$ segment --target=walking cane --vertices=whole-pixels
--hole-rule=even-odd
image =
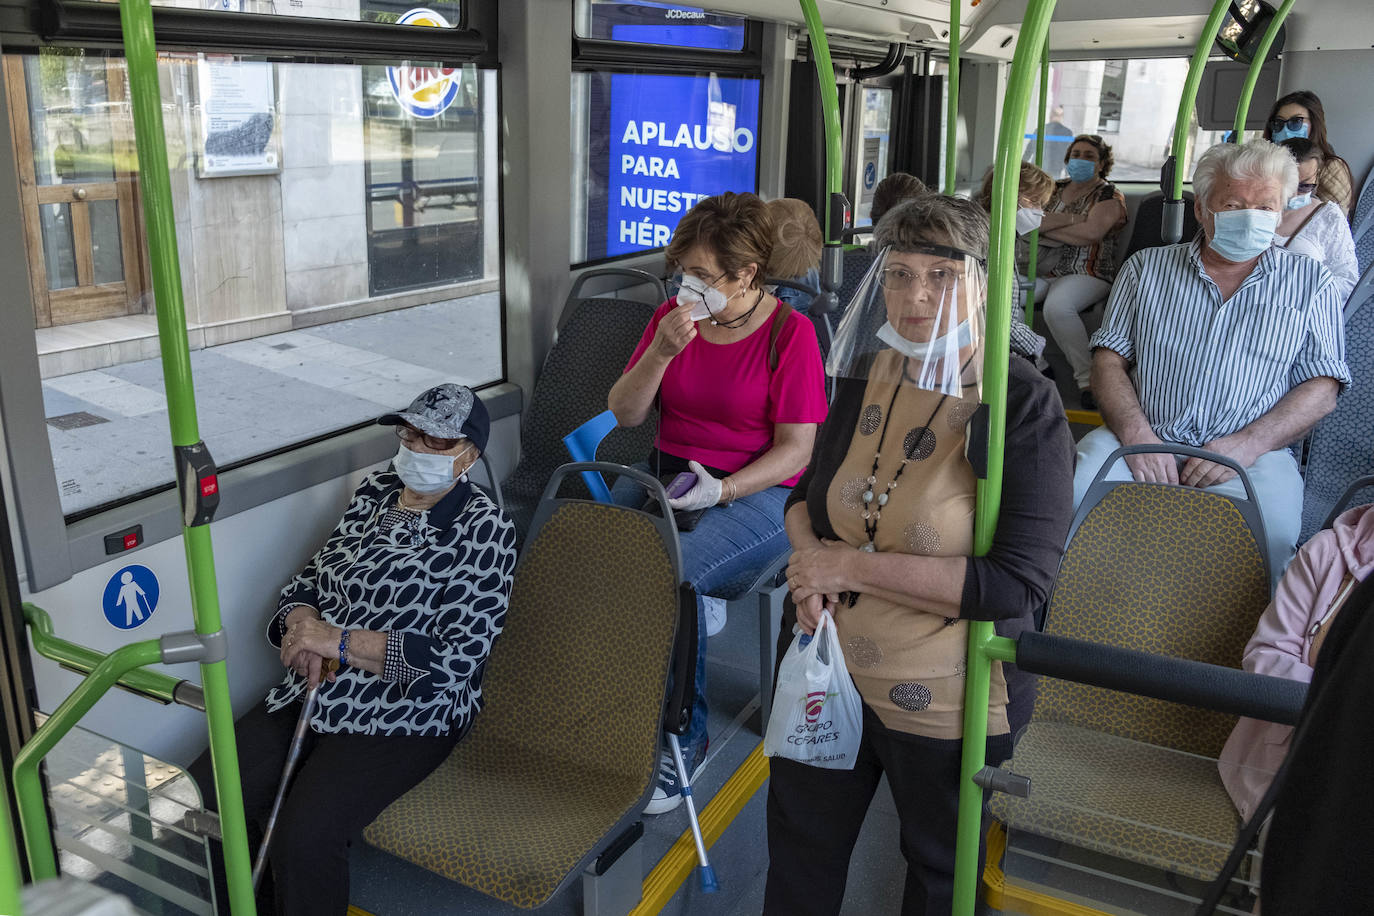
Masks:
[[[307,690],[302,710],[295,728],[284,765],[280,783],[265,827],[264,836],[252,872],[252,883],[256,891],[266,866],[269,849],[284,798],[300,756],[304,740],[316,702],[320,683]],[[323,658],[320,673],[321,685],[325,675],[338,669],[338,660],[331,658]]]

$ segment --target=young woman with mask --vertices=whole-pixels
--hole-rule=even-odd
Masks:
[[[1310,91],[1301,90],[1286,94],[1276,101],[1265,124],[1262,137],[1276,143],[1292,138],[1308,139],[1318,148],[1324,160],[1317,176],[1316,196],[1322,200],[1336,203],[1348,218],[1353,201],[1354,185],[1349,164],[1336,154],[1328,140],[1324,108],[1319,98]]]
[[[660,415],[655,451],[641,466],[664,477],[686,472],[696,475],[690,491],[670,501],[676,511],[703,511],[691,531],[679,531],[685,578],[702,597],[748,582],[788,546],[782,525],[784,501],[810,457],[816,429],[827,411],[823,366],[816,334],[809,320],[764,291],[764,282],[778,260],[775,225],[764,202],[754,194],[729,192],[700,201],[678,224],[665,256],[677,271],[677,295],[658,307],[625,371],[609,393],[608,404],[622,426],[644,424],[657,400]],[[689,775],[699,770],[706,753],[705,639],[698,640],[696,694],[690,726],[680,741]],[[663,813],[679,805],[680,787],[671,757],[664,751],[658,785],[645,813]],[[612,491],[618,503],[643,504],[643,489],[629,480]],[[703,600],[698,598],[699,633],[707,634]]]
[[[1347,298],[1358,281],[1359,269],[1349,223],[1337,204],[1316,197],[1318,177],[1324,162],[1320,149],[1310,140],[1303,138],[1288,138],[1280,144],[1292,154],[1298,165],[1299,181],[1297,193],[1288,200],[1275,233],[1275,243],[1323,263],[1337,282],[1342,299]]]
[[[267,818],[307,687],[320,684],[303,758],[285,800],[270,853],[271,876],[258,893],[274,901],[277,914],[345,914],[349,897],[347,844],[388,805],[439,766],[470,727],[481,706],[481,676],[492,644],[503,627],[516,559],[515,526],[466,476],[488,441],[489,419],[483,403],[466,387],[446,383],[422,393],[402,412],[383,415],[377,423],[394,426],[400,441],[392,467],[367,476],[355,492],[337,528],[282,592],[266,635],[287,671],[284,680],[235,724],[245,808],[252,832]],[[189,769],[204,791],[213,788],[208,750]],[[339,671],[320,677],[324,659],[338,660]]]
[[[1111,147],[1096,135],[1079,135],[1071,144],[1065,160],[1069,178],[1058,181],[1039,225],[1041,245],[1054,246],[1041,253],[1038,270],[1044,278],[1036,281],[1036,302],[1042,302],[1045,322],[1072,369],[1083,409],[1097,409],[1090,387],[1092,359],[1087,332],[1079,313],[1107,296],[1117,268],[1115,247],[1117,236],[1128,221],[1124,195],[1106,179],[1115,163]]]

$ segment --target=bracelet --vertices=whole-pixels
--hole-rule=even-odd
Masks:
[[[349,662],[349,658],[348,654],[349,648],[350,631],[347,629],[343,629],[341,635],[338,646],[338,659],[341,666],[348,666]]]
[[[738,493],[738,489],[737,484],[732,477],[727,477],[723,479],[723,483],[728,483],[730,488],[730,497],[725,501],[724,505],[728,507],[737,499]]]

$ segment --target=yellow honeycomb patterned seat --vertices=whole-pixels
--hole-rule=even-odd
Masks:
[[[653,787],[665,690],[678,615],[678,573],[676,546],[650,516],[629,509],[580,501],[561,501],[541,508],[516,573],[506,628],[493,647],[483,685],[485,704],[471,731],[436,771],[388,808],[363,833],[369,843],[445,877],[522,908],[539,907],[637,818]]]
[[[1215,759],[1236,721],[1232,716],[1051,678],[1042,678],[1035,712],[1007,767],[1032,779],[1031,799],[994,795],[991,806],[994,817],[1014,828],[1204,880],[1216,874],[1234,839],[1238,818],[1217,774]],[[1124,482],[1091,491],[1069,540],[1049,608],[1045,633],[1107,645],[1239,668],[1242,651],[1270,597],[1262,542],[1236,499],[1187,487]]]

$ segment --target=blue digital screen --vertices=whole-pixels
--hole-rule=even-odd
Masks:
[[[656,44],[684,48],[694,48],[728,50],[738,50],[744,46],[744,24],[726,26],[702,24],[665,25],[630,24],[612,25],[611,36],[613,40],[637,43]]]
[[[756,191],[757,142],[760,84],[758,79],[709,76],[610,74],[606,126],[609,141],[606,169],[604,252],[598,252],[589,213],[588,258],[608,257],[666,246],[677,223],[698,199],[729,191]]]

